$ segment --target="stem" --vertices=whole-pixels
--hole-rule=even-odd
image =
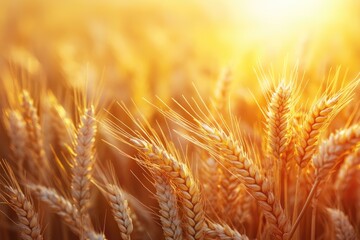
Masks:
[[[292,218],[293,222],[294,225],[294,222],[297,216],[298,212],[298,193],[300,184],[301,172],[301,168],[299,165],[298,170],[296,184],[295,190],[295,194],[294,205]]]
[[[316,192],[316,189],[319,184],[319,181],[316,179],[309,194],[303,207],[292,228],[289,234],[289,235],[288,239],[290,240],[292,237],[298,225],[299,225],[300,221],[305,213],[306,208],[307,208],[311,201],[311,200]]]
[[[289,210],[288,207],[289,207],[288,204],[288,182],[286,169],[285,167],[285,171],[283,173],[283,179],[284,183],[283,192],[284,206],[286,215],[288,215]],[[285,165],[286,167],[286,164]]]
[[[314,199],[313,204],[312,214],[311,223],[311,240],[315,240],[315,236],[316,234],[315,230],[316,224],[316,217],[317,203],[317,199]]]

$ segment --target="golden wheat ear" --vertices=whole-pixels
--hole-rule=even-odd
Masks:
[[[203,139],[209,144],[205,145],[196,141],[199,145],[206,148],[215,153],[217,152],[221,154],[226,162],[232,167],[228,170],[240,179],[252,196],[257,200],[258,204],[263,211],[265,217],[272,229],[272,232],[276,237],[281,239],[285,237],[290,230],[291,226],[289,221],[279,201],[274,195],[271,184],[267,178],[263,174],[258,167],[247,155],[238,141],[233,139],[232,135],[227,135],[224,131],[211,127],[206,124],[201,124],[201,134]]]
[[[344,156],[350,153],[360,142],[360,125],[356,124],[348,128],[340,130],[335,133],[331,134],[329,138],[322,142],[320,146],[319,151],[316,156],[313,157],[313,163],[315,170],[314,181],[310,192],[303,207],[292,228],[290,236],[292,236],[299,223],[311,201],[314,197],[314,195],[316,200],[321,191],[321,185],[330,175],[334,170],[337,165],[344,160]]]
[[[43,107],[45,109],[44,124],[43,124],[48,130],[46,135],[52,135],[48,139],[50,138],[51,142],[56,147],[64,148],[68,147],[72,147],[74,141],[76,137],[75,132],[76,132],[75,127],[72,121],[69,117],[64,107],[59,103],[57,99],[52,93],[48,93],[46,97],[46,102],[44,102]]]
[[[178,196],[180,200],[183,219],[183,224],[182,226],[187,239],[202,239],[204,235],[205,219],[204,206],[202,201],[199,187],[192,174],[187,164],[179,160],[172,154],[165,149],[161,144],[151,143],[144,139],[132,138],[131,141],[134,145],[134,147],[138,149],[146,161],[145,165],[151,168],[159,169],[161,171],[166,175],[175,186]]]
[[[131,211],[129,207],[128,202],[125,198],[125,196],[123,192],[117,185],[111,184],[107,184],[105,187],[105,194],[111,207],[113,215],[120,231],[121,237],[124,240],[130,240],[131,238],[130,236],[133,231],[133,223],[131,217]]]
[[[43,238],[42,230],[39,219],[38,214],[35,209],[33,203],[31,196],[23,192],[20,186],[17,181],[15,176],[10,166],[3,160],[0,164],[5,173],[0,181],[1,188],[0,193],[0,198],[3,199],[6,204],[14,210],[18,218],[18,222],[19,232],[21,239],[28,240],[42,240]]]
[[[81,219],[88,218],[88,214],[87,212],[90,199],[90,185],[92,177],[93,167],[95,163],[94,149],[96,130],[97,130],[94,109],[92,106],[90,108],[86,109],[85,114],[81,117],[81,121],[77,131],[76,142],[74,150],[75,155],[72,170],[71,194],[75,205],[79,212]]]
[[[33,173],[40,170],[42,174],[41,177],[45,177],[46,171],[47,166],[48,168],[48,163],[45,152],[43,140],[42,131],[38,114],[33,100],[28,92],[24,90],[21,95],[21,111],[23,119],[26,124],[26,129],[28,138],[27,143],[27,147],[25,150],[28,162],[32,169],[31,169]]]
[[[207,238],[223,240],[230,240],[228,239],[235,240],[248,240],[249,238],[245,235],[240,234],[238,231],[234,230],[227,225],[225,224],[214,223],[210,221],[207,221],[206,224],[205,233],[205,237]]]
[[[4,122],[5,122],[9,138],[10,138],[10,146],[12,153],[13,157],[20,169],[24,169],[24,162],[26,158],[26,151],[23,150],[26,149],[28,142],[27,143],[28,138],[26,128],[26,124],[20,112],[16,110],[8,110],[10,111],[6,111],[5,116]]]
[[[267,150],[270,157],[274,159],[274,161],[281,161],[281,156],[285,151],[288,144],[290,140],[291,134],[290,124],[291,118],[291,108],[293,104],[292,99],[292,91],[291,87],[283,82],[281,82],[273,93],[270,100],[268,108],[266,121],[267,123]]]
[[[328,208],[327,210],[331,221],[334,228],[335,238],[337,240],[356,240],[358,239],[354,228],[350,222],[348,218],[342,211],[335,209]]]
[[[360,163],[360,148],[358,145],[357,149],[346,157],[344,162],[339,169],[334,185],[334,189],[340,197],[349,189],[350,184],[352,180],[356,179],[356,174],[359,170],[358,166]]]
[[[156,191],[156,197],[158,201],[159,205],[159,214],[165,239],[168,240],[179,240],[183,239],[183,231],[181,225],[181,220],[179,210],[177,204],[177,198],[175,190],[171,185],[170,180],[167,176],[163,175],[162,171],[152,170],[152,175],[154,179],[154,184]]]
[[[82,239],[104,239],[103,235],[96,232],[93,228],[92,224],[88,218],[85,222],[81,220],[81,216],[76,206],[67,199],[61,196],[55,189],[49,188],[39,185],[34,184],[30,184],[29,188],[34,195],[42,202],[48,206],[52,211],[62,218],[62,219],[72,231]]]

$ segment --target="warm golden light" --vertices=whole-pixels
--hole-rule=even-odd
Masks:
[[[131,240],[247,240],[360,239],[360,79],[360,0],[78,0],[0,0],[0,239],[55,240]]]
[[[332,1],[320,0],[304,0],[300,1],[294,0],[254,0],[243,3],[245,18],[257,34],[263,34],[268,37],[271,35],[277,38],[277,39],[281,37],[289,38],[300,31],[305,35],[312,31],[320,24],[324,23],[325,19],[334,17],[333,10]]]

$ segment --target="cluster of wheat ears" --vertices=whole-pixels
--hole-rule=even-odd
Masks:
[[[12,99],[2,112],[2,124],[8,135],[1,136],[1,145],[7,155],[2,157],[0,181],[2,205],[1,229],[2,239],[74,239],[175,239],[359,239],[360,221],[359,165],[360,161],[360,125],[358,121],[358,106],[352,101],[356,96],[358,81],[340,85],[336,80],[326,82],[325,90],[312,103],[306,104],[301,95],[301,84],[291,80],[271,81],[265,93],[266,106],[259,106],[265,119],[264,124],[256,129],[243,123],[240,116],[231,112],[229,93],[230,77],[226,74],[221,77],[213,95],[208,100],[199,93],[188,98],[179,99],[169,103],[160,99],[149,103],[157,113],[150,120],[141,113],[141,108],[135,111],[125,103],[117,103],[117,114],[92,100],[76,102],[76,106],[72,110],[66,109],[50,90],[39,94],[29,89],[18,88],[18,94],[11,93]],[[127,190],[132,183],[123,184],[122,178],[123,174],[134,175],[140,182],[141,193],[130,194]],[[125,172],[117,169],[117,161],[135,162],[139,167],[137,171]],[[121,156],[115,160],[109,159],[115,154],[108,154],[109,148]],[[252,112],[241,112],[245,115]]]

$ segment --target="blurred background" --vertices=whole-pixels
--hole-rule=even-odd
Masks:
[[[46,81],[50,88],[56,89],[74,86],[84,79],[95,86],[101,81],[106,82],[103,95],[110,98],[127,99],[131,97],[137,101],[144,97],[151,99],[156,95],[166,98],[192,90],[191,83],[201,84],[200,92],[208,91],[216,80],[222,68],[227,67],[231,69],[238,94],[242,94],[241,89],[250,88],[256,81],[256,73],[261,69],[277,72],[296,67],[310,81],[322,80],[331,68],[341,66],[351,79],[357,75],[360,57],[360,2],[356,0],[305,0],[301,1],[289,0],[255,0],[251,1],[237,0],[164,1],[158,0],[135,0],[131,1],[113,0],[96,1],[92,0],[60,1],[46,0],[6,0],[0,2],[0,71],[2,80],[20,76],[37,81]]]

